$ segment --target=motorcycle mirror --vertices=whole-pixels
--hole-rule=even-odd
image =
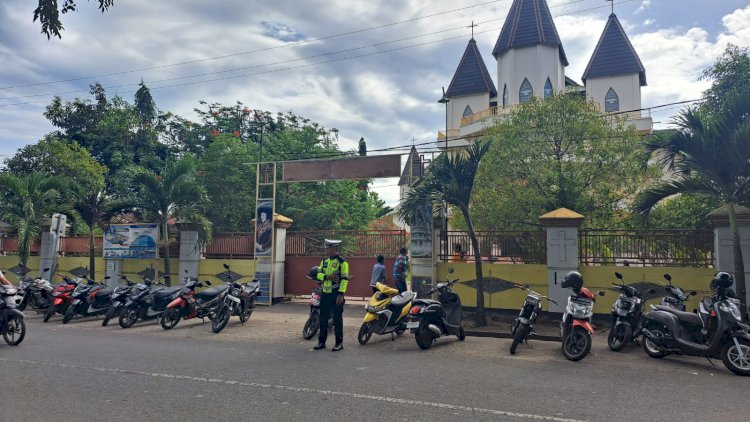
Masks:
[[[598,295],[603,297],[606,294],[605,291],[602,290],[597,292]]]
[[[184,271],[186,275],[188,272],[188,270],[186,269]]]
[[[668,281],[671,281],[672,279],[670,275],[668,274],[664,274],[664,278]]]
[[[692,296],[696,296],[697,294],[698,293],[694,290],[690,292],[691,297]]]
[[[455,273],[453,272],[455,271],[453,267],[450,267],[448,271],[449,274]]]
[[[111,278],[110,276],[105,276],[104,279],[107,280]]]
[[[43,273],[46,272],[47,272],[51,269],[49,268],[45,268],[44,270],[43,268]]]
[[[621,280],[623,279],[623,277],[621,273],[617,272],[615,272],[616,279],[617,278]]]
[[[229,265],[225,263],[224,265],[223,263],[223,267],[228,270],[229,269]]]

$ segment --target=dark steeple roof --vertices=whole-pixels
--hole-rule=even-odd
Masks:
[[[646,78],[645,69],[615,14],[611,14],[582,78],[584,82],[589,78],[613,76],[638,73],[641,87],[646,85]]]
[[[398,184],[399,186],[408,185],[422,176],[423,167],[422,158],[418,153],[417,149],[413,146],[408,157],[407,162],[403,170]]]
[[[454,97],[458,96],[489,92],[491,97],[497,96],[497,91],[477,46],[476,41],[472,38],[469,42],[446,93],[446,97]]]
[[[493,51],[493,56],[497,58],[509,49],[531,46],[541,44],[559,47],[559,56],[564,65],[568,66],[568,61],[551,16],[546,0],[514,0]]]

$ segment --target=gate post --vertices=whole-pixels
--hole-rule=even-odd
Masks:
[[[430,289],[433,283],[437,266],[437,254],[434,253],[435,237],[434,239],[435,231],[433,223],[432,208],[431,204],[426,204],[414,220],[410,222],[411,232],[410,257],[410,266],[411,286],[409,286],[412,291],[417,292],[422,296],[424,292]]]
[[[272,290],[274,298],[280,298],[285,296],[285,266],[286,244],[286,238],[287,230],[292,224],[294,220],[279,214],[275,214],[273,219],[275,228],[274,238],[274,243],[275,253],[273,254],[274,260],[274,285]]]
[[[578,270],[579,264],[578,230],[585,217],[575,212],[565,208],[561,208],[539,217],[541,224],[546,228],[547,237],[548,296],[559,303],[559,306],[549,302],[549,312],[563,313],[569,293],[560,286],[566,272]]]
[[[734,275],[734,261],[733,236],[729,222],[729,215],[727,207],[724,206],[709,213],[706,217],[713,228],[714,234],[714,266],[717,271],[723,271]],[[750,279],[750,209],[739,205],[734,205],[743,259],[745,267],[745,274],[746,284]],[[747,303],[750,299],[750,289],[747,290],[745,298],[740,298]]]
[[[60,246],[60,238],[65,234],[66,219],[66,215],[54,213],[50,221],[50,226],[48,231],[41,234],[40,264],[40,275],[46,276],[47,279],[51,280],[56,271],[57,258]],[[41,274],[43,268],[50,268],[49,272],[45,274]],[[89,275],[93,278],[96,275]]]
[[[180,241],[179,263],[179,267],[176,280],[169,280],[169,284],[174,286],[183,282],[186,272],[189,277],[199,277],[199,265],[201,257],[201,251],[198,247],[198,231],[189,223],[177,223],[180,230],[179,243]]]

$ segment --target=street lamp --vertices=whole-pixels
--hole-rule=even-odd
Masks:
[[[445,89],[446,88],[442,87],[442,91],[443,95],[441,99],[437,102],[445,105],[445,145],[446,153],[447,155],[448,147],[448,104],[450,101],[446,96]]]

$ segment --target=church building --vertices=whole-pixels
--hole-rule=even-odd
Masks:
[[[566,75],[565,70],[569,63],[546,0],[514,0],[492,52],[497,63],[496,86],[486,66],[476,42],[472,37],[467,46],[441,103],[446,104],[448,148],[467,146],[474,135],[491,126],[511,110],[535,96],[544,98],[557,92],[577,91],[594,101],[602,113],[622,116],[640,132],[651,132],[653,123],[649,113],[641,110],[641,87],[646,86],[646,71],[616,15],[610,15],[581,79],[582,85]],[[446,147],[446,134],[440,131],[437,144],[441,149]]]

